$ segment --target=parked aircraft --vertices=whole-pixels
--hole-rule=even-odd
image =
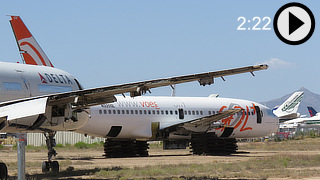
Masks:
[[[311,116],[312,117],[303,117],[290,120],[283,123],[284,124],[288,125],[291,124],[297,124],[295,125],[300,124],[320,124],[320,117],[319,113],[318,113],[311,107],[307,107]]]
[[[0,112],[0,132],[16,133],[23,132],[41,132],[45,133],[48,149],[48,161],[43,162],[43,172],[60,170],[58,162],[51,159],[57,154],[54,148],[55,142],[54,138],[56,131],[74,131],[107,138],[106,147],[106,156],[111,157],[120,155],[116,152],[120,146],[121,156],[135,155],[144,156],[148,155],[146,141],[151,140],[191,140],[193,154],[214,154],[218,153],[229,154],[237,150],[235,138],[241,138],[265,136],[277,129],[278,121],[269,108],[253,101],[211,97],[206,98],[152,97],[137,97],[149,92],[153,88],[194,81],[198,81],[203,86],[213,84],[214,78],[243,73],[267,69],[268,65],[264,64],[239,68],[181,76],[89,89],[83,89],[77,79],[70,74],[54,67],[19,17],[13,15],[10,20],[17,42],[18,46],[26,64],[21,64],[0,62]],[[114,96],[122,93],[130,93],[130,97]],[[1,163],[0,170],[0,175],[4,174],[2,170],[7,167]],[[135,147],[127,149],[127,155],[124,151],[124,147]]]

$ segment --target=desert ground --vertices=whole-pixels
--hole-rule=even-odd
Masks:
[[[51,173],[43,174],[41,171],[41,165],[42,161],[46,161],[46,156],[47,152],[45,147],[28,147],[26,151],[26,169],[27,179],[155,179],[259,179],[320,179],[320,138],[308,138],[304,139],[276,142],[251,142],[239,143],[239,148],[238,153],[228,156],[218,156],[192,155],[189,149],[181,150],[162,150],[162,146],[157,144],[150,145],[149,153],[150,157],[124,158],[115,158],[107,159],[103,157],[103,147],[97,147],[80,149],[72,146],[56,148],[58,154],[55,159],[59,161],[60,165],[60,172],[55,174]],[[1,160],[7,164],[9,173],[10,179],[17,179],[17,150],[7,147],[1,150],[0,156]]]

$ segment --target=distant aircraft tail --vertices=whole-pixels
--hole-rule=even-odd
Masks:
[[[295,92],[281,105],[275,110],[272,112],[281,120],[288,120],[300,117],[300,114],[298,113],[297,112],[299,106],[304,93],[305,92]]]
[[[307,107],[308,110],[311,117],[312,117],[317,115],[317,111],[312,107]]]
[[[10,23],[14,33],[20,53],[23,57],[23,59],[24,63],[34,65],[40,65],[53,67],[52,63],[51,62],[46,55],[37,42],[23,22],[19,16],[11,16],[11,18]]]

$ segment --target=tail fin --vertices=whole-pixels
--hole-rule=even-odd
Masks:
[[[296,118],[300,116],[299,112],[298,114],[297,111],[299,106],[304,93],[305,92],[295,92],[281,105],[275,110],[273,112],[279,119],[283,120],[287,120]]]
[[[307,108],[309,112],[311,117],[316,116],[317,115],[317,111],[312,107],[307,107]]]
[[[46,55],[37,42],[23,22],[19,16],[11,16],[11,18],[10,23],[14,33],[20,53],[23,57],[23,59],[24,63],[29,64],[36,65],[40,65],[53,67],[52,63],[51,62]]]

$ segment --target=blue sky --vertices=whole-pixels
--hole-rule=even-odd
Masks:
[[[186,0],[168,1],[81,1],[77,0],[59,1],[0,1],[0,61],[13,62],[21,61],[7,15],[19,15],[28,27],[55,66],[73,74],[86,87],[95,87],[160,78],[253,65],[266,62],[271,66],[268,70],[257,72],[254,78],[250,73],[226,77],[225,83],[220,79],[216,79],[214,85],[202,87],[197,82],[177,85],[177,96],[207,96],[220,93],[220,97],[228,97],[261,101],[267,101],[287,94],[304,87],[320,95],[320,86],[318,82],[320,62],[320,29],[318,23],[320,19],[320,3],[316,1],[299,1],[309,7],[315,16],[316,24],[315,31],[311,39],[302,45],[294,46],[288,45],[279,40],[274,33],[272,23],[268,26],[272,29],[268,31],[238,31],[237,27],[242,23],[236,19],[241,16],[251,19],[256,16],[261,17],[270,17],[272,21],[277,10],[283,5],[291,1],[270,0],[266,1],[204,1],[190,1]],[[171,87],[152,89],[152,95],[171,95]]]

